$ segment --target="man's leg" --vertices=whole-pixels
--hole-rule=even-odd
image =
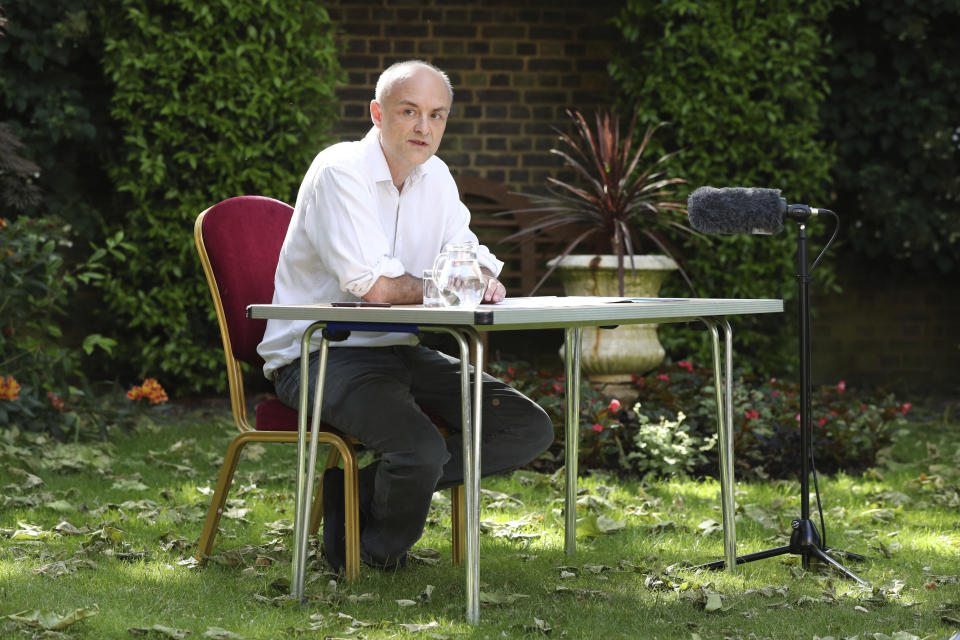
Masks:
[[[481,475],[486,476],[515,469],[528,463],[549,447],[554,438],[552,422],[542,408],[521,393],[487,374],[483,374],[483,396],[481,442]],[[450,455],[437,486],[438,490],[463,483],[462,417],[460,387],[460,360],[422,346],[399,347],[410,367],[412,379],[411,390],[418,404],[426,410],[441,417],[455,431],[447,438],[446,445]]]
[[[329,352],[323,399],[322,419],[361,441],[381,456],[377,466],[361,470],[361,506],[364,524],[361,534],[361,555],[370,565],[391,566],[402,560],[405,553],[422,535],[431,497],[449,456],[444,440],[430,420],[417,405],[410,392],[411,378],[405,361],[396,354],[398,347],[364,348],[334,347]],[[299,361],[277,372],[276,388],[280,400],[296,407],[299,396]],[[315,380],[318,358],[314,353],[310,361],[310,379]],[[312,412],[314,385],[311,381],[309,393]],[[373,476],[372,491],[369,480]]]

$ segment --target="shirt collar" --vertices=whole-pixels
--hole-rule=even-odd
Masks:
[[[363,141],[371,146],[368,154],[369,166],[372,176],[376,182],[380,182],[387,181],[392,183],[392,177],[384,154],[379,142],[378,129],[374,125],[368,132]],[[407,180],[407,184],[411,185],[417,183],[428,174],[427,166],[431,162],[428,161],[413,168]]]

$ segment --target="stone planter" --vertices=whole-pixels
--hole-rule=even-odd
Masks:
[[[658,339],[656,324],[621,325],[615,329],[584,328],[581,353],[581,371],[593,382],[601,384],[606,392],[616,395],[626,404],[637,397],[632,381],[632,375],[641,375],[657,367],[666,355]],[[568,255],[556,268],[568,296],[618,296],[617,257],[613,255]],[[624,297],[657,297],[662,283],[670,273],[679,268],[673,260],[663,255],[643,255],[634,257],[632,270],[629,256],[624,259]],[[559,261],[558,257],[547,262],[551,266]]]

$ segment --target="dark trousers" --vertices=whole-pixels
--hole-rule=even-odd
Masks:
[[[422,534],[433,492],[463,483],[460,361],[428,347],[418,345],[382,347],[333,347],[329,349],[321,419],[355,438],[380,455],[379,462],[360,471],[360,506],[364,524],[361,535],[361,556],[373,565],[390,565],[400,559]],[[485,476],[519,468],[543,452],[553,441],[553,426],[548,416],[537,404],[499,380],[483,373],[481,476]],[[277,371],[275,385],[279,399],[293,408],[299,407],[300,367],[299,359]],[[445,440],[423,410],[441,418],[452,432]],[[315,352],[310,357],[310,380],[316,380],[319,353]],[[309,390],[310,412],[313,405],[315,385],[312,381]]]

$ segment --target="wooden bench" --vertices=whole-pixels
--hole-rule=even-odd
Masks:
[[[565,248],[566,244],[560,235],[539,233],[528,237],[521,242],[504,241],[508,236],[531,225],[544,214],[540,212],[530,212],[502,215],[496,215],[502,212],[528,208],[532,205],[526,196],[512,192],[504,184],[473,176],[455,176],[461,199],[471,212],[471,228],[477,235],[481,243],[487,246],[505,265],[500,279],[506,287],[510,296],[527,296],[547,270],[546,262],[557,255]],[[537,291],[536,295],[562,295],[562,287],[558,278],[552,275]]]

